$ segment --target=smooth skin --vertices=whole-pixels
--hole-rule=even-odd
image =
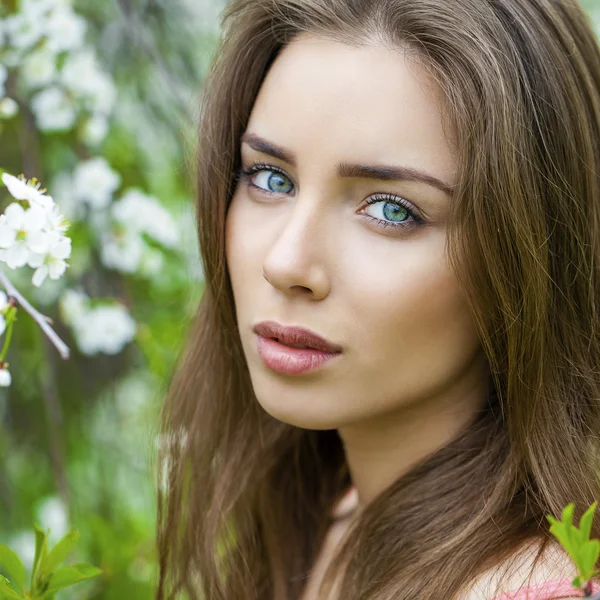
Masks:
[[[423,172],[452,189],[456,167],[452,148],[443,130],[441,110],[434,89],[424,70],[401,52],[374,45],[357,48],[303,33],[280,53],[266,77],[252,111],[241,148],[243,171],[258,163],[267,168],[239,180],[227,217],[227,256],[241,338],[257,400],[274,417],[295,426],[312,429],[339,429],[362,506],[414,464],[452,439],[483,405],[488,375],[472,316],[445,255],[446,233],[451,195],[427,182],[339,176],[340,163],[371,166],[405,167]],[[275,320],[287,326],[304,326],[344,348],[342,356],[315,371],[294,377],[268,370],[257,353],[253,325],[264,320]],[[258,138],[287,151],[287,161],[255,149]],[[382,195],[390,197],[369,206],[366,202]],[[398,204],[403,199],[413,214]]]

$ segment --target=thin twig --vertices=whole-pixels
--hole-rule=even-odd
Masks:
[[[70,358],[70,351],[68,347],[49,325],[49,318],[37,311],[15,287],[0,269],[0,281],[4,287],[9,296],[14,297],[23,308],[30,314],[57,349],[63,359],[66,360]]]

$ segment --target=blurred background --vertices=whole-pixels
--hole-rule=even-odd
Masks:
[[[33,521],[50,530],[54,542],[73,526],[82,534],[72,560],[89,562],[103,569],[103,575],[58,594],[60,599],[153,599],[157,573],[155,547],[155,486],[154,459],[159,440],[156,434],[158,411],[185,332],[204,287],[193,216],[192,169],[198,97],[218,36],[218,23],[224,0],[0,0],[0,167],[15,175],[38,177],[72,223],[68,233],[74,244],[66,276],[34,288],[28,268],[7,272],[14,284],[39,310],[53,319],[56,330],[72,349],[71,359],[64,362],[30,317],[21,310],[8,356],[13,385],[0,389],[0,541],[14,549],[30,567],[34,553]],[[586,6],[600,35],[600,0],[583,0]],[[5,188],[0,188],[0,209],[10,201]]]
[[[36,308],[53,319],[56,331],[71,348],[71,359],[65,362],[26,312],[20,311],[8,356],[13,384],[0,390],[0,542],[10,546],[31,566],[35,545],[32,523],[51,529],[51,542],[60,538],[71,526],[78,529],[82,537],[69,562],[87,561],[103,569],[104,575],[59,593],[58,598],[152,599],[156,581],[154,457],[158,443],[156,433],[158,409],[186,327],[202,292],[202,274],[193,218],[192,169],[194,122],[204,74],[218,37],[219,0],[0,0],[0,166],[11,174],[38,177],[72,224],[68,232],[74,243],[67,273],[58,281],[47,280],[39,289],[31,285],[31,269],[5,270],[11,280]],[[6,189],[0,187],[0,209],[10,203]]]

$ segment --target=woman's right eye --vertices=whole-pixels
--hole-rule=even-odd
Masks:
[[[289,178],[280,170],[274,167],[265,165],[252,165],[249,169],[241,171],[242,176],[246,181],[248,185],[268,194],[287,194],[291,192],[293,188],[293,184]]]

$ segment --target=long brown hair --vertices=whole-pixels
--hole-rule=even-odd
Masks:
[[[232,0],[223,14],[222,39],[202,94],[197,159],[197,221],[207,285],[168,393],[162,416],[159,493],[160,599],[184,595],[211,600],[298,600],[328,528],[330,510],[350,481],[338,432],[302,430],[276,420],[262,409],[254,396],[236,324],[234,304],[225,257],[225,218],[238,179],[240,140],[264,76],[280,50],[302,31],[351,44],[381,43],[410,51],[433,75],[443,95],[448,132],[455,145],[459,168],[448,238],[448,254],[470,302],[491,372],[487,409],[460,436],[399,479],[364,508],[332,570],[347,564],[339,597],[348,600],[451,600],[482,571],[499,564],[530,540],[548,544],[546,513],[557,515],[572,500],[580,512],[600,496],[598,442],[600,427],[600,164],[600,51],[588,17],[575,0]]]

